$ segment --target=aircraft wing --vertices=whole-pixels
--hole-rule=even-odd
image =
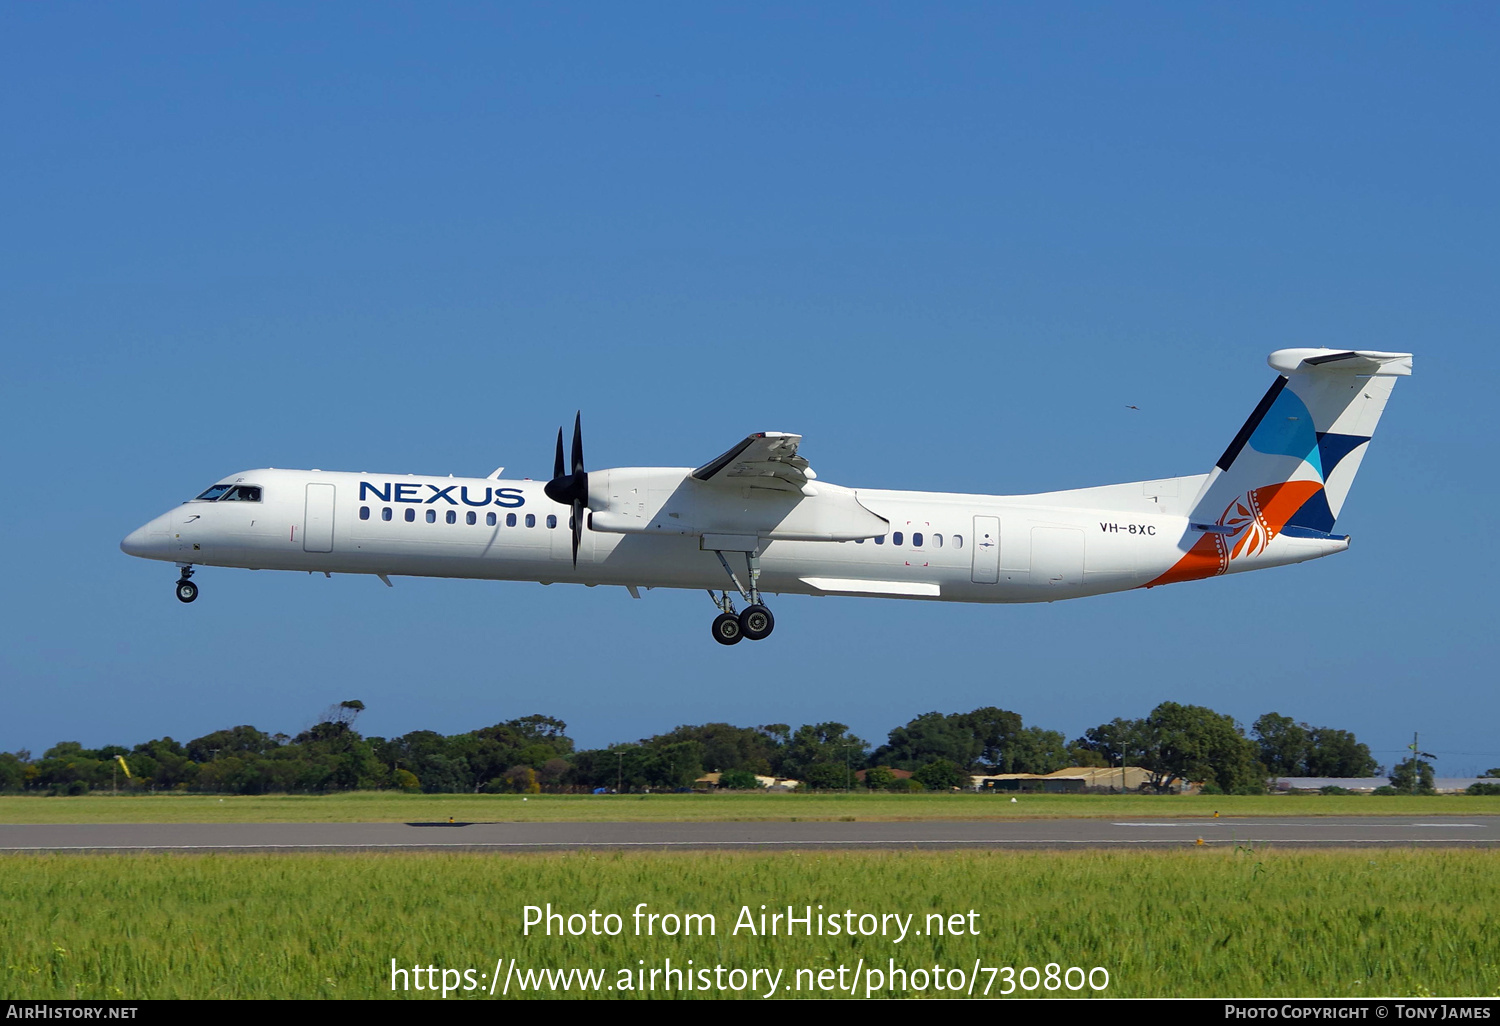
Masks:
[[[747,437],[730,449],[692,472],[692,477],[703,482],[730,484],[757,484],[763,487],[778,487],[799,490],[818,477],[810,468],[806,459],[797,454],[802,435],[777,432],[762,432]]]
[[[882,536],[890,525],[885,518],[861,505],[856,490],[822,482],[798,452],[801,435],[777,432],[751,434],[719,456],[693,471],[680,468],[616,468],[588,473],[590,524],[593,530],[621,534],[669,534],[701,537],[705,550],[748,551],[763,541],[780,540],[836,542]]]

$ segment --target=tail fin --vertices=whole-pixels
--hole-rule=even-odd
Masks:
[[[1411,375],[1412,354],[1320,349],[1287,349],[1272,353],[1268,363],[1281,374],[1227,448],[1206,481],[1190,513],[1191,522],[1233,545],[1227,557],[1260,550],[1277,534],[1317,536],[1330,534],[1397,377]]]

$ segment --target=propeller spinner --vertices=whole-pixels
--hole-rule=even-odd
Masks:
[[[572,553],[575,568],[583,527],[583,513],[588,495],[588,476],[584,468],[583,451],[581,433],[581,411],[576,415],[571,452],[571,473],[564,473],[568,469],[564,463],[563,431],[560,427],[557,439],[553,478],[544,485],[544,493],[555,502],[571,505]]]

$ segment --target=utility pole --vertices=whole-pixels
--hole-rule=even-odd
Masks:
[[[1434,759],[1438,758],[1433,754],[1419,751],[1418,740],[1418,733],[1414,731],[1413,742],[1409,747],[1412,752],[1411,760],[1412,778],[1412,792],[1414,796],[1418,794],[1420,779],[1420,772],[1418,761],[1418,756]]]
[[[852,791],[852,780],[850,758],[850,750],[853,746],[853,742],[846,739],[838,745],[844,750],[846,766],[846,792]]]
[[[1419,771],[1417,765],[1418,734],[1415,730],[1413,743],[1409,746],[1412,753],[1411,759],[1412,763],[1412,794],[1416,796],[1418,789]]]

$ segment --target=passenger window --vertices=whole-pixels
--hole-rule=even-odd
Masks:
[[[855,539],[856,544],[863,544],[865,540],[866,539],[860,538],[862,539]]]
[[[405,509],[405,520],[410,523],[415,521],[416,517],[416,512],[414,508],[409,507]]]
[[[496,526],[497,520],[496,514],[493,512],[486,513],[486,525],[492,527]]]
[[[525,527],[532,528],[536,526],[536,519],[534,514],[525,514]]]
[[[505,522],[507,527],[513,527],[517,526],[517,519],[516,514],[512,513],[506,514],[506,520]]]
[[[963,536],[956,534],[952,536],[953,547],[960,550],[963,546]]]
[[[457,520],[456,511],[452,510],[447,510],[445,519],[448,524],[456,524]]]
[[[878,536],[874,538],[875,544],[879,545],[883,545],[885,541],[885,536]]]
[[[359,519],[364,520],[368,520],[370,516],[370,510],[368,506],[361,506],[359,509]]]
[[[554,515],[548,515],[546,518],[546,525],[548,529],[555,529],[557,525],[557,517]]]
[[[432,508],[427,509],[425,518],[428,523],[436,523],[436,511]]]
[[[389,506],[382,509],[382,521],[392,521],[392,510]]]
[[[903,532],[893,532],[892,537],[892,543],[897,546],[903,545]]]
[[[932,543],[935,548],[941,548],[943,545],[943,535],[935,533],[932,537]]]
[[[470,511],[466,513],[466,524],[471,525],[475,525],[477,522],[477,517],[476,512]]]
[[[921,547],[923,543],[923,535],[920,533],[913,533],[912,538],[912,543],[914,547]]]

